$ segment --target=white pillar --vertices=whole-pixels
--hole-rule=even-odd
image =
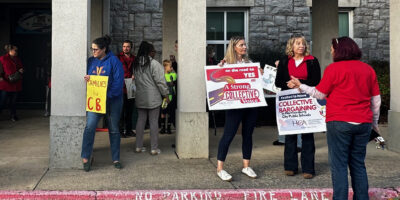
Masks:
[[[390,0],[390,86],[390,108],[388,118],[389,131],[388,136],[388,145],[389,149],[400,153],[400,132],[399,134],[400,126],[400,102],[398,101],[400,98],[400,88],[398,87],[400,84],[400,79],[398,78],[400,74],[400,62],[397,55],[400,55],[400,37],[397,35],[400,31],[400,1],[396,0]]]
[[[163,9],[162,34],[163,32],[162,41],[162,59],[169,59],[170,54],[171,55],[175,55],[177,57],[177,53],[175,50],[174,46],[178,36],[177,35],[177,0],[163,0]]]
[[[178,98],[177,121],[176,148],[176,152],[179,158],[208,158],[208,146],[209,142],[208,125],[208,114],[206,111],[206,97],[204,68],[206,55],[206,0],[198,0],[194,1],[182,0],[178,0],[178,42],[179,46],[178,50],[179,54],[178,59]]]
[[[332,62],[332,58],[330,53],[331,39],[338,37],[338,0],[313,0],[312,5],[312,55],[316,57],[319,60],[322,71]]]
[[[86,67],[88,47],[88,40],[90,33],[90,0],[52,0],[52,79],[50,133],[50,162],[49,164],[50,168],[81,168],[81,160],[80,156],[83,131],[85,124],[85,108],[86,86],[82,77],[86,74]]]

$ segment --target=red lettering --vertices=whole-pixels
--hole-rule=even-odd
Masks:
[[[89,97],[88,100],[87,104],[89,109],[89,110],[93,110],[93,107],[90,106],[90,101],[92,98],[93,97]]]
[[[96,98],[96,110],[99,111],[101,110],[100,102],[100,98]]]

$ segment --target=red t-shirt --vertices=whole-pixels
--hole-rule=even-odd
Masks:
[[[299,66],[296,67],[295,61],[293,57],[290,57],[288,63],[288,68],[289,76],[293,76],[299,79],[306,80],[307,80],[308,74],[306,61],[314,59],[314,57],[310,55],[306,56],[305,56]]]
[[[325,70],[320,83],[316,87],[317,90],[327,95],[326,116],[326,121],[340,121],[362,123],[371,123],[373,114],[370,107],[371,105],[371,97],[380,94],[377,78],[375,72],[372,67],[367,64],[357,60],[352,60],[350,61],[341,61],[330,64]]]

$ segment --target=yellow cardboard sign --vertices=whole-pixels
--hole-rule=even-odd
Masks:
[[[100,113],[105,114],[106,112],[107,87],[108,85],[108,76],[102,76],[92,75],[91,74],[90,79],[87,83],[87,92],[86,107],[86,111]]]

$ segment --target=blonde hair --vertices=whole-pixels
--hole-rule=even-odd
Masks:
[[[303,56],[307,56],[310,55],[309,46],[304,36],[292,36],[287,42],[285,53],[289,56],[292,57],[294,56],[293,46],[295,41],[300,38],[305,46],[305,50]]]
[[[232,36],[230,40],[227,49],[226,54],[224,58],[227,64],[236,64],[238,60],[237,61],[237,56],[234,48],[238,43],[241,40],[245,40],[244,37],[240,36]],[[242,59],[246,62],[248,62],[248,55],[246,54],[242,56]]]
[[[16,48],[17,48],[17,46],[10,44],[6,44],[4,47],[4,49],[6,52],[7,53]]]
[[[173,63],[169,60],[165,59],[164,61],[163,59],[163,66],[166,67],[167,65],[171,66],[172,64]]]

